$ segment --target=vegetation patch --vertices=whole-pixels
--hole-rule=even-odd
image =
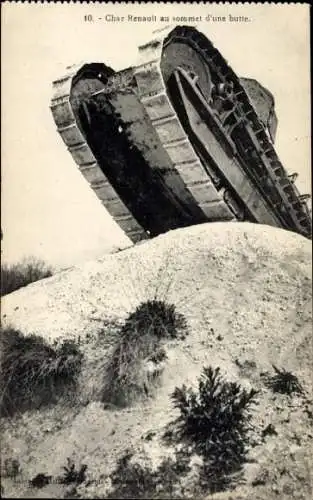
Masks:
[[[4,477],[12,478],[16,478],[20,473],[21,469],[19,460],[17,459],[10,458],[6,458],[3,464],[3,458],[2,456],[3,469],[0,474]]]
[[[219,368],[205,367],[199,379],[197,392],[184,385],[180,388],[176,388],[172,395],[174,405],[180,412],[178,417],[171,425],[166,437],[172,439],[188,442],[194,452],[203,458],[203,464],[200,474],[200,483],[203,489],[212,493],[227,489],[235,480],[239,480],[243,464],[246,460],[249,442],[250,421],[252,416],[250,411],[251,405],[256,403],[257,390],[252,389],[248,392],[237,383],[225,381],[221,376]]]
[[[31,487],[40,489],[43,488],[52,482],[53,478],[51,475],[43,474],[44,473],[39,473],[33,478],[29,481],[29,486]]]
[[[82,483],[86,480],[86,474],[87,466],[86,464],[82,464],[79,468],[76,468],[75,462],[69,458],[67,458],[67,465],[63,467],[64,471],[64,475],[60,477],[59,482],[63,484],[70,484],[74,483],[78,485]]]
[[[167,339],[184,338],[187,330],[187,325],[184,317],[176,311],[175,306],[162,301],[152,300],[140,304],[134,312],[130,314],[117,334],[117,341],[106,365],[103,392],[103,402],[121,406],[127,405],[137,394],[145,395],[149,394],[150,387],[158,377],[162,370],[162,363],[166,358],[166,353],[161,342]]]
[[[182,475],[186,475],[190,471],[189,458],[177,450],[174,458],[168,458],[164,459],[157,469],[153,470],[149,461],[146,466],[132,461],[133,453],[129,451],[118,460],[116,470],[110,475],[111,483],[111,491],[105,498],[110,499],[117,498],[126,499],[124,498],[140,499],[149,498],[153,499],[160,498],[181,498],[181,496],[177,496],[177,487],[181,479]]]
[[[21,288],[33,282],[52,276],[53,272],[51,268],[42,260],[34,258],[27,258],[19,263],[8,265],[10,264],[1,264],[1,296],[3,296]]]
[[[52,347],[47,344],[42,337],[35,335],[24,336],[20,331],[10,327],[1,328],[1,342],[2,358],[0,380],[0,416],[9,416],[19,412],[40,407],[57,401],[58,397],[67,394],[70,390],[75,390],[82,363],[83,356],[76,344],[71,341],[65,341]]]
[[[279,369],[274,365],[272,365],[275,371],[275,375],[271,376],[266,375],[265,379],[265,383],[273,392],[291,395],[295,393],[300,394],[304,394],[303,388],[296,375],[292,374],[293,373],[284,369]]]

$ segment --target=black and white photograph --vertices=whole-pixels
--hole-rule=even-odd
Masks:
[[[214,3],[6,2],[2,2],[1,294],[1,364],[0,387],[1,456],[1,498],[45,498],[253,500],[310,500],[313,496],[312,446],[313,440],[312,235],[310,93],[310,12],[308,4]]]

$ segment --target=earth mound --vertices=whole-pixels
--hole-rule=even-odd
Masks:
[[[254,411],[252,420],[254,444],[249,451],[249,459],[244,468],[244,481],[229,491],[217,492],[206,498],[251,499],[312,499],[312,468],[310,453],[313,438],[312,387],[312,325],[311,242],[296,234],[275,228],[247,223],[213,223],[172,231],[145,243],[81,266],[73,267],[4,297],[2,304],[3,325],[13,325],[26,334],[39,334],[50,342],[64,338],[78,340],[85,359],[76,399],[62,400],[57,404],[2,420],[2,475],[7,475],[3,469],[5,458],[18,460],[21,469],[20,480],[2,478],[6,497],[64,498],[69,493],[64,485],[52,483],[39,489],[27,482],[40,473],[56,477],[69,458],[79,464],[87,464],[86,478],[74,492],[84,498],[106,498],[109,486],[108,477],[116,467],[117,460],[131,448],[137,461],[144,464],[147,457],[155,468],[167,457],[173,456],[174,449],[162,441],[165,430],[178,413],[171,401],[173,391],[184,384],[194,388],[204,366],[218,367],[227,380],[240,383],[242,387],[258,389],[258,404]],[[123,322],[139,305],[150,300],[158,300],[175,305],[176,310],[186,318],[189,332],[185,339],[169,339],[164,345],[166,355],[156,389],[124,408],[109,407],[100,400],[105,360],[109,357]],[[276,374],[272,365],[294,374],[300,382],[304,392],[292,395],[275,392],[266,385],[264,374]],[[188,476],[180,490],[181,497],[192,497],[195,493],[192,477]]]

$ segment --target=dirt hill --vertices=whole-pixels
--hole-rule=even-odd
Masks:
[[[312,389],[312,325],[311,242],[296,234],[278,229],[247,223],[213,223],[173,231],[145,243],[81,266],[74,267],[6,296],[2,302],[3,325],[12,324],[26,334],[36,333],[51,341],[61,338],[77,338],[85,357],[77,398],[64,400],[57,405],[2,420],[2,472],[5,457],[18,459],[21,470],[19,481],[5,477],[2,482],[6,496],[60,498],[71,494],[64,485],[50,484],[40,489],[29,487],[26,481],[40,473],[57,476],[69,457],[77,464],[87,464],[86,479],[76,490],[83,497],[105,497],[110,486],[108,476],[114,469],[118,460],[130,447],[134,452],[134,460],[144,464],[148,457],[155,469],[165,457],[173,456],[174,447],[161,439],[168,424],[177,414],[170,397],[175,388],[184,385],[196,387],[198,378],[204,366],[219,367],[224,378],[258,390],[258,405],[252,410],[253,445],[249,450],[249,459],[244,468],[244,482],[228,492],[216,493],[211,498],[272,500],[277,499],[312,499],[312,464],[310,460],[313,436]],[[127,316],[140,304],[150,299],[158,299],[174,305],[186,318],[189,332],[185,340],[174,339],[165,343],[166,356],[157,388],[126,408],[107,407],[100,401],[103,379],[103,363],[110,354],[120,327]],[[273,365],[294,373],[303,387],[303,394],[281,394],[273,391],[265,384],[264,374],[274,375]],[[180,491],[181,496],[194,496],[194,478],[190,475],[182,480]]]

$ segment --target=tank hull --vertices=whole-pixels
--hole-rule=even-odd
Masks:
[[[92,64],[70,69],[67,75],[54,83],[55,94],[52,100],[51,108],[58,131],[84,176],[104,206],[132,241],[136,242],[176,228],[205,222],[245,220],[280,227],[297,232],[307,237],[311,237],[311,219],[306,203],[294,184],[294,178],[285,171],[274,148],[277,120],[274,107],[274,99],[270,92],[253,79],[239,78],[211,42],[195,28],[180,26],[157,33],[152,40],[140,47],[137,65],[117,73],[103,64]]]

